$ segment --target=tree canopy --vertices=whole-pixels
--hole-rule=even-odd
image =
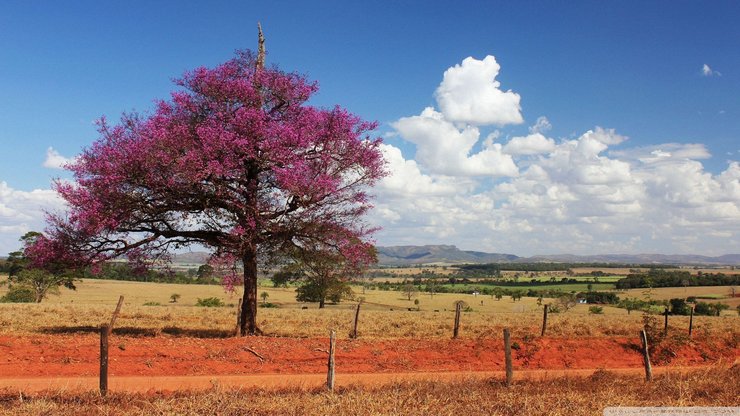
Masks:
[[[241,314],[242,334],[257,334],[257,259],[320,244],[349,259],[365,256],[365,238],[374,230],[361,220],[371,206],[367,189],[386,173],[378,139],[369,136],[375,125],[339,107],[324,110],[306,104],[318,85],[295,73],[286,73],[275,67],[263,67],[264,56],[245,51],[215,68],[199,68],[183,75],[169,101],[159,101],[152,114],[126,114],[113,126],[102,118],[99,123],[100,137],[68,167],[74,174],[74,183],[56,181],[55,188],[70,207],[66,215],[51,215],[46,235],[38,239],[35,249],[40,260],[74,267],[125,255],[132,261],[164,255],[168,250],[196,244],[212,248],[218,258],[240,262],[243,268],[244,300]]]

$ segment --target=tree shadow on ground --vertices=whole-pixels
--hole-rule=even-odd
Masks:
[[[218,329],[193,329],[170,326],[160,329],[128,327],[121,327],[113,328],[112,333],[114,335],[138,337],[155,337],[164,334],[173,337],[206,338],[227,338],[235,336],[233,331]],[[96,333],[100,333],[100,327],[92,326],[54,326],[50,327],[41,327],[38,332],[46,334],[75,334]]]

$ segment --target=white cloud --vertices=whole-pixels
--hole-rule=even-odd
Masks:
[[[475,125],[494,125],[519,124],[523,122],[520,105],[520,96],[512,91],[503,91],[499,89],[500,83],[495,79],[499,72],[500,67],[495,58],[490,55],[481,60],[470,57],[463,60],[461,64],[456,65],[445,71],[442,82],[437,89],[435,95],[441,111],[445,118],[451,122]]]
[[[511,156],[503,153],[502,146],[489,140],[484,148],[477,153],[473,153],[473,147],[479,141],[480,133],[477,127],[469,126],[460,129],[431,107],[427,107],[419,116],[405,117],[392,124],[402,138],[417,145],[416,160],[428,170],[435,173],[454,176],[516,176],[518,171]]]
[[[63,169],[65,165],[69,163],[74,162],[74,158],[68,158],[63,156],[52,147],[48,147],[46,151],[46,157],[43,163],[43,167],[54,169]]]
[[[548,153],[555,149],[555,140],[546,137],[539,133],[533,133],[523,137],[513,137],[503,148],[503,152],[512,155],[532,155]]]
[[[63,203],[54,190],[44,190],[38,189],[30,191],[24,191],[13,189],[4,181],[0,181],[0,256],[4,255],[19,248],[19,238],[29,230],[44,231],[44,210],[57,210],[63,208]]]
[[[740,163],[731,160],[726,170],[715,175],[707,171],[701,161],[712,157],[706,147],[699,143],[670,143],[641,147],[624,147],[627,139],[612,129],[595,128],[573,138],[556,140],[545,135],[552,127],[547,117],[539,117],[526,136],[517,136],[499,144],[501,130],[493,130],[481,141],[481,130],[486,126],[522,123],[518,94],[501,91],[495,78],[500,68],[492,56],[480,61],[470,58],[447,70],[436,94],[440,110],[429,107],[416,116],[404,117],[391,124],[399,138],[417,146],[414,159],[404,159],[400,149],[387,145],[382,148],[392,174],[380,183],[373,220],[385,229],[377,236],[380,244],[409,244],[452,243],[464,248],[530,255],[538,253],[607,253],[644,252],[722,254],[740,245]]]
[[[543,134],[552,129],[552,126],[548,119],[544,116],[539,116],[534,125],[529,128],[531,134],[539,133],[543,133]]]
[[[455,184],[449,178],[443,177],[436,178],[422,173],[416,161],[412,160],[406,160],[403,156],[401,150],[391,145],[385,144],[381,144],[381,150],[387,163],[387,167],[391,174],[381,180],[378,186],[380,190],[390,194],[401,195],[427,196],[430,195],[453,195],[458,189]]]
[[[721,76],[722,74],[718,71],[714,70],[707,64],[703,64],[701,71],[703,76],[707,77],[716,76]]]

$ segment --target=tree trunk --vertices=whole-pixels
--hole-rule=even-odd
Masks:
[[[240,333],[242,336],[249,335],[257,335],[259,331],[256,324],[257,306],[257,256],[255,248],[251,248],[243,255],[244,279],[244,290],[240,320]]]
[[[322,297],[319,302],[319,309],[321,309],[325,307],[325,299],[326,298]]]

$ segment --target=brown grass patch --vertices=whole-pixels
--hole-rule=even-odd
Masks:
[[[641,378],[600,371],[589,377],[556,378],[543,381],[520,381],[510,388],[505,388],[500,381],[461,380],[453,382],[411,381],[382,386],[352,386],[330,393],[320,389],[309,390],[294,388],[276,391],[264,389],[236,390],[223,389],[217,385],[205,392],[151,392],[147,394],[112,393],[104,398],[95,393],[71,394],[67,392],[48,392],[30,396],[20,396],[16,393],[0,394],[0,414],[25,415],[51,414],[60,415],[163,415],[167,414],[190,415],[204,414],[227,415],[395,415],[451,415],[472,414],[511,415],[600,415],[604,408],[610,406],[739,406],[737,387],[740,383],[740,366],[714,368],[686,373],[669,373],[656,377],[652,383],[645,383]]]

